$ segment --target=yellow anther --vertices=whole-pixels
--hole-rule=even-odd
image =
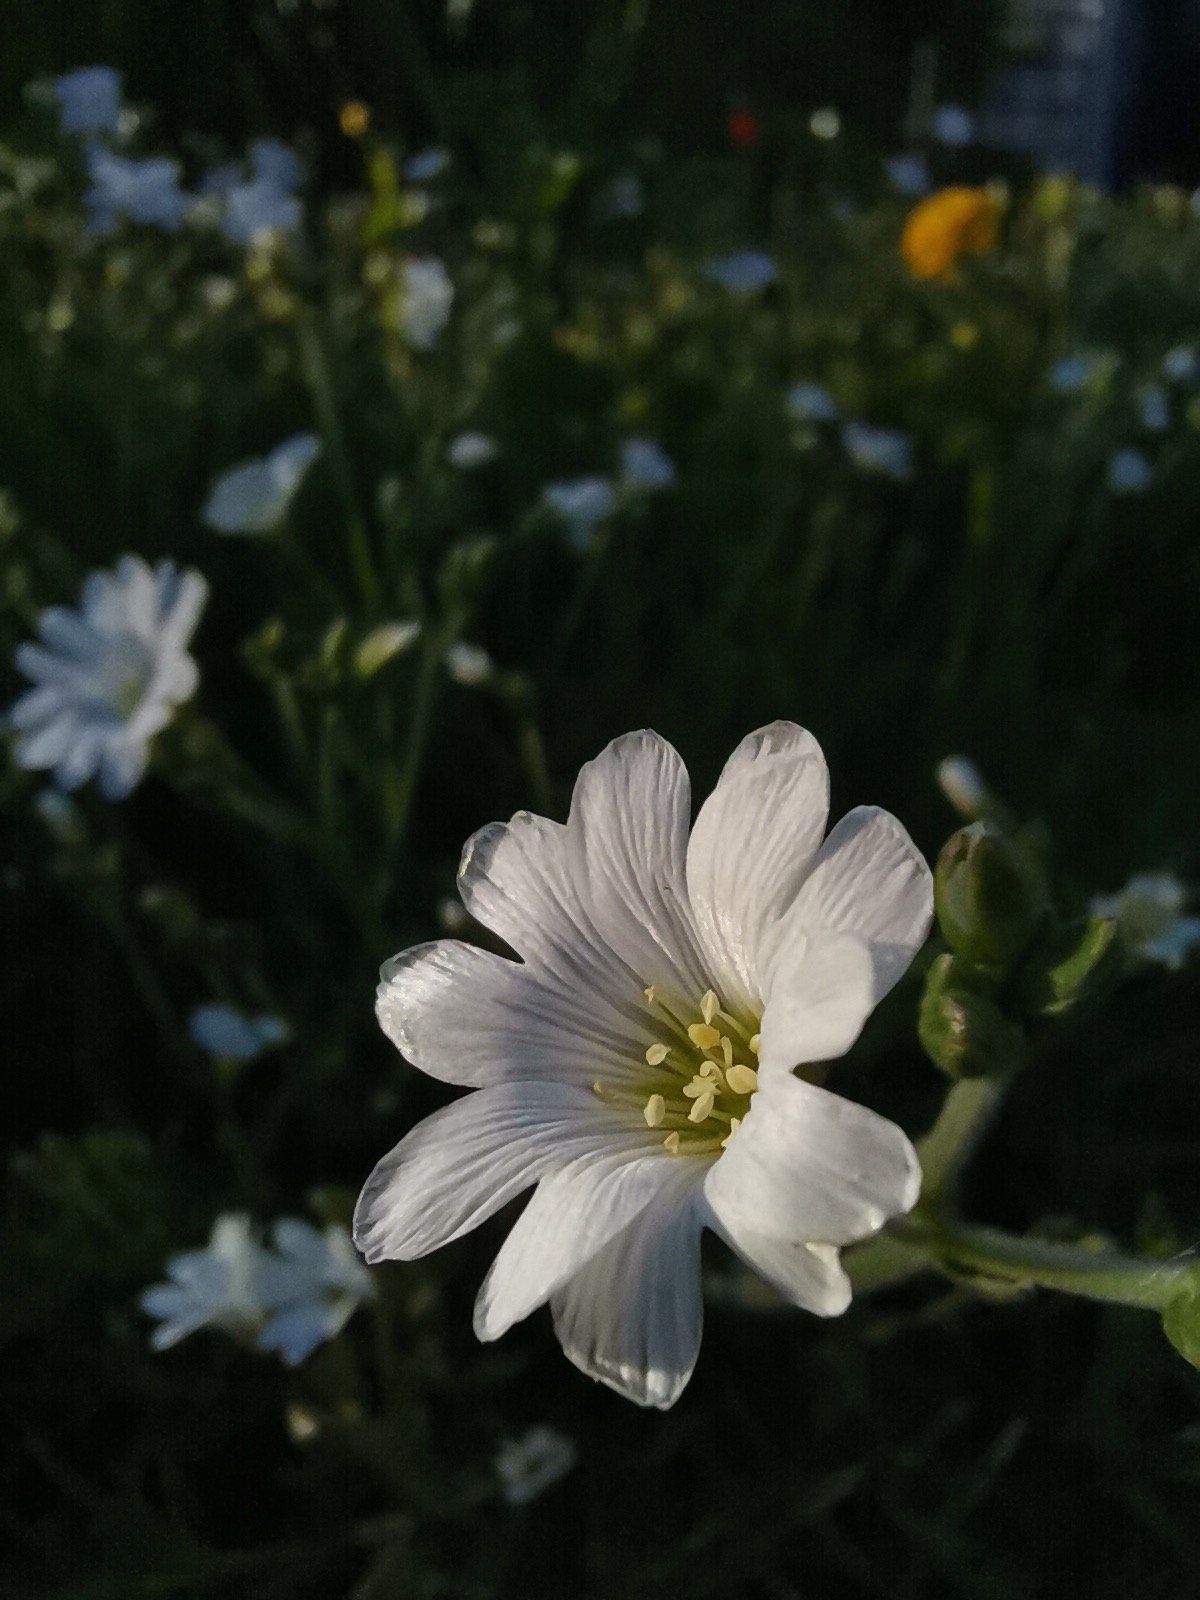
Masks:
[[[604,1094],[604,1089],[600,1080],[594,1080],[591,1086],[593,1093],[602,1098]]]
[[[757,1057],[760,1052],[760,1047],[761,1035],[756,1033],[749,1041],[749,1050]]]
[[[703,1051],[715,1048],[718,1044],[721,1036],[718,1030],[707,1023],[697,1023],[688,1027],[688,1037],[696,1048]]]
[[[727,1086],[725,1077],[717,1063],[710,1061],[705,1061],[701,1066],[699,1075],[707,1081],[710,1087],[719,1093],[724,1092]]]
[[[661,1065],[666,1059],[669,1053],[669,1047],[665,1044],[660,1042],[651,1045],[645,1052],[645,1061],[652,1067]]]
[[[741,1119],[736,1117],[732,1117],[730,1123],[730,1128],[729,1133],[721,1140],[721,1148],[723,1149],[727,1147],[740,1125]]]
[[[684,1086],[682,1092],[684,1096],[690,1099],[695,1099],[711,1090],[711,1085],[708,1080],[697,1074],[689,1083]]]
[[[688,1120],[694,1123],[700,1123],[707,1119],[714,1109],[715,1103],[715,1093],[710,1089],[706,1089],[695,1101],[688,1113]]]
[[[700,1007],[702,1016],[705,1024],[711,1025],[719,1009],[719,1001],[715,993],[710,988],[702,997]]]
[[[720,1047],[724,1060],[726,1071],[732,1065],[733,1059],[733,1050],[731,1040],[726,1036],[722,1036],[720,1040]]]
[[[656,990],[654,984],[644,989],[643,993],[645,998],[649,1004],[653,1005],[656,1000]]]
[[[647,1126],[651,1128],[657,1127],[663,1122],[665,1115],[665,1099],[661,1094],[655,1093],[650,1096],[645,1105],[643,1114]]]
[[[666,1136],[662,1142],[669,1154],[674,1155],[678,1153],[680,1148],[680,1135],[678,1131],[673,1131]]]
[[[757,1074],[754,1069],[740,1063],[736,1063],[726,1070],[726,1077],[730,1090],[736,1094],[747,1095],[755,1091],[758,1084]]]

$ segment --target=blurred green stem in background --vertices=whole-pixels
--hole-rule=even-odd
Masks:
[[[355,486],[353,473],[340,420],[325,347],[312,315],[302,315],[298,323],[298,334],[302,366],[310,390],[317,419],[336,480],[346,516],[350,557],[362,601],[368,613],[375,614],[379,610],[381,593],[368,533]]]

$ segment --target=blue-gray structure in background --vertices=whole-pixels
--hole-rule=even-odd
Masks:
[[[1122,174],[1123,136],[1135,79],[1134,60],[1140,0],[1011,0],[1009,18],[1004,33],[1004,59],[995,73],[981,109],[978,135],[983,146],[1028,155],[1042,171],[1070,174],[1102,187],[1111,188]]]

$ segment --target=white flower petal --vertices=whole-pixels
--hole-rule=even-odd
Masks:
[[[687,883],[694,916],[707,948],[719,968],[736,975],[741,991],[739,1004],[760,1000],[779,936],[779,921],[792,903],[824,835],[828,812],[828,773],[820,747],[810,733],[790,722],[777,722],[748,735],[731,756],[714,791],[700,808],[687,850]]]
[[[653,732],[645,730],[618,738],[581,770],[574,790],[568,828],[574,880],[584,886],[588,912],[601,937],[639,977],[642,986],[658,984],[673,992],[682,984],[699,995],[709,986],[687,898],[686,855],[690,810],[690,786],[685,766],[672,746]]]
[[[258,459],[232,469],[215,483],[203,512],[203,521],[215,531],[228,534],[245,533],[267,533],[273,529],[284,508],[286,500],[267,462]]]
[[[371,1264],[384,1259],[413,1260],[471,1231],[517,1194],[580,1152],[610,1149],[610,1137],[594,1095],[562,1083],[513,1083],[478,1090],[423,1121],[377,1165],[363,1189],[355,1212],[354,1241]]]
[[[580,1370],[638,1404],[665,1409],[676,1401],[689,1379],[698,1355],[702,1325],[699,1248],[701,1221],[695,1175],[687,1162],[670,1162],[671,1171],[660,1195],[563,1286],[552,1300],[555,1328],[565,1354]]]
[[[521,964],[454,940],[441,940],[400,953],[383,967],[375,1007],[382,1029],[413,1066],[442,1081],[468,1086],[518,1080],[561,1080],[589,1088],[598,1076],[624,1077],[641,1065],[647,1040],[608,1003],[604,993],[574,993],[543,981]]]
[[[797,895],[781,935],[781,950],[798,934],[813,936],[819,931],[851,934],[863,940],[870,949],[875,969],[875,1001],[882,999],[904,973],[927,936],[933,908],[932,876],[929,867],[901,824],[888,812],[869,806],[850,811],[832,830],[819,851],[811,871]]]
[[[921,1179],[920,1167],[911,1143],[899,1127],[864,1107],[792,1076],[772,1076],[763,1081],[747,1116],[723,1155],[706,1173],[705,1193],[722,1226],[734,1240],[756,1233],[797,1243],[847,1244],[877,1232],[890,1217],[906,1213],[917,1201]]]
[[[843,1314],[851,1302],[852,1287],[835,1247],[792,1242],[741,1228],[736,1233],[718,1224],[716,1229],[735,1253],[754,1271],[766,1280],[792,1304],[819,1316],[830,1317]]]
[[[671,1163],[659,1149],[647,1154],[643,1140],[629,1139],[624,1150],[609,1137],[603,1146],[565,1164],[543,1179],[502,1246],[480,1290],[475,1309],[475,1332],[482,1341],[493,1341],[548,1300],[661,1193],[664,1182],[669,1180]]]
[[[148,762],[148,746],[141,742],[115,742],[109,741],[101,752],[98,769],[98,778],[101,795],[106,800],[115,802],[127,797],[139,783],[146,770]],[[164,715],[163,724],[168,719]]]
[[[847,935],[796,935],[794,949],[782,950],[776,959],[760,1027],[759,1069],[763,1074],[790,1073],[792,1067],[838,1059],[852,1047],[876,1003],[875,961],[864,941]]]
[[[638,976],[610,950],[592,925],[576,887],[566,827],[527,812],[519,812],[506,824],[494,823],[474,833],[464,849],[458,875],[459,893],[469,913],[509,944],[538,973],[572,985],[577,992],[639,993]]]

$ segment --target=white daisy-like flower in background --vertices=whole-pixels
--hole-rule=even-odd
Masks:
[[[444,263],[436,258],[409,259],[404,265],[401,318],[405,336],[414,349],[423,352],[432,349],[449,320],[454,294],[454,288]]]
[[[458,879],[467,911],[519,953],[517,962],[451,939],[415,947],[384,965],[376,1009],[385,1032],[418,1070],[475,1091],[418,1125],[374,1170],[357,1205],[355,1239],[369,1261],[417,1258],[464,1235],[534,1183],[537,1190],[506,1240],[478,1296],[475,1321],[478,1337],[490,1341],[549,1300],[563,1351],[582,1370],[638,1403],[666,1408],[679,1396],[695,1364],[701,1332],[699,1238],[709,1227],[795,1304],[827,1317],[846,1310],[851,1290],[837,1253],[916,1204],[921,1172],[909,1138],[888,1120],[823,1088],[828,1062],[844,1054],[925,939],[933,907],[930,870],[899,823],[883,810],[858,808],[825,836],[829,776],[816,740],[792,723],[774,723],[742,741],[689,832],[690,790],[686,768],[670,744],[646,730],[620,738],[581,771],[565,826],[526,813],[483,829],[467,843]]]
[[[489,435],[476,431],[466,431],[457,435],[450,443],[447,450],[447,458],[450,464],[460,470],[471,470],[487,464],[495,458],[498,452],[496,441]]]
[[[262,1273],[262,1294],[268,1317],[257,1339],[259,1349],[278,1354],[289,1367],[299,1365],[320,1345],[337,1336],[360,1305],[376,1297],[375,1284],[357,1254],[347,1230],[332,1223],[321,1231],[301,1219],[284,1218],[276,1222],[272,1230],[273,1251],[268,1253]]]
[[[239,463],[215,481],[202,514],[203,521],[215,531],[225,534],[269,534],[278,527],[303,479],[320,452],[320,441],[315,434],[303,433],[289,437],[266,456]]]
[[[1172,873],[1137,874],[1116,894],[1094,897],[1090,907],[1092,916],[1116,919],[1120,938],[1134,954],[1172,970],[1181,969],[1192,949],[1200,945],[1200,917],[1183,915],[1187,896],[1184,886]]]
[[[486,686],[495,675],[495,665],[490,655],[483,647],[464,641],[458,641],[446,649],[444,658],[446,669],[452,680],[464,687],[477,688]]]
[[[711,261],[704,267],[704,276],[712,282],[734,294],[751,294],[769,287],[778,275],[775,260],[765,252],[754,250],[743,250]]]
[[[204,579],[193,570],[180,574],[169,561],[153,569],[136,556],[125,556],[113,572],[94,572],[85,580],[78,611],[54,606],[42,613],[38,643],[21,644],[15,655],[16,666],[34,684],[12,707],[7,720],[20,733],[14,752],[17,765],[30,770],[53,769],[58,786],[71,791],[95,776],[106,800],[126,798],[145,774],[152,738],[168,724],[177,706],[188,700],[197,688],[199,670],[187,650],[208,593]]]
[[[862,470],[899,481],[907,481],[913,474],[912,443],[908,436],[898,430],[853,420],[845,423],[842,429],[842,444],[853,464]]]
[[[503,1499],[511,1506],[523,1506],[533,1501],[565,1476],[577,1462],[577,1450],[572,1441],[556,1430],[546,1426],[534,1426],[518,1438],[505,1441],[497,1452],[494,1463]]]
[[[591,548],[598,528],[615,512],[617,500],[614,486],[608,478],[600,475],[589,475],[575,479],[555,481],[545,486],[542,493],[543,503],[560,518],[566,526],[567,542],[577,551],[584,553]]]
[[[115,131],[119,126],[121,111],[122,75],[112,68],[102,64],[77,69],[55,79],[53,87],[58,104],[60,126],[64,132],[75,134],[94,134]]]
[[[256,1059],[267,1050],[282,1044],[290,1037],[289,1029],[282,1019],[268,1014],[248,1015],[222,1003],[210,1003],[194,1008],[188,1019],[188,1033],[193,1042],[214,1059],[246,1064]]]
[[[167,1264],[168,1282],[153,1286],[142,1294],[139,1301],[142,1311],[159,1321],[150,1338],[152,1348],[162,1352],[203,1327],[215,1327],[242,1341],[256,1338],[263,1321],[263,1275],[266,1262],[265,1253],[255,1239],[247,1215],[227,1213],[216,1220],[207,1249],[174,1256]]]
[[[110,233],[122,219],[175,232],[179,228],[190,203],[189,197],[179,188],[181,169],[176,161],[166,158],[132,159],[121,156],[96,143],[87,149],[87,163],[91,186],[83,197],[88,216],[87,231],[100,236]]]
[[[620,481],[626,487],[651,493],[666,490],[674,485],[677,475],[674,462],[656,441],[643,437],[630,437],[623,441],[620,450]]]

